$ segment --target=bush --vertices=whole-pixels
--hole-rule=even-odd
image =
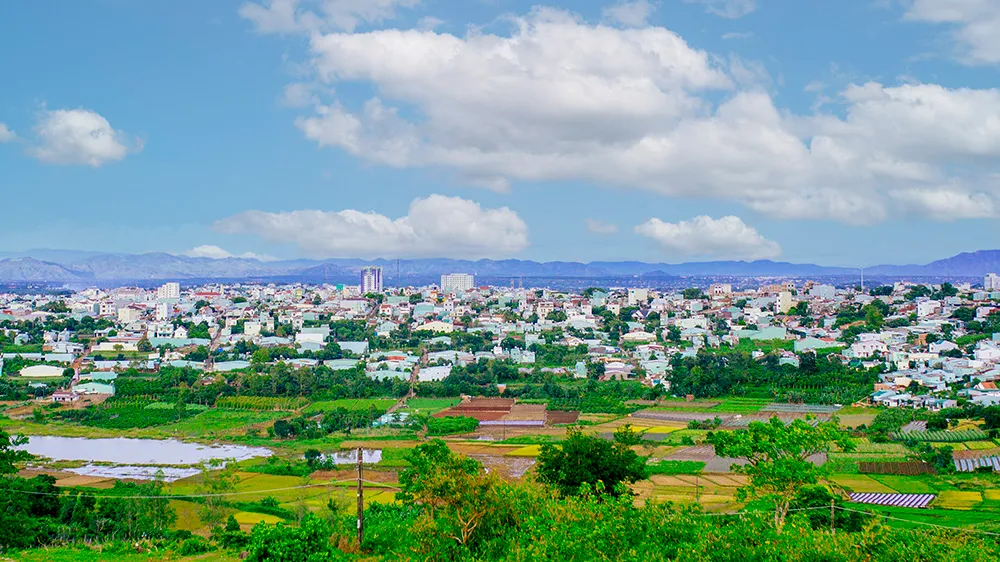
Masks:
[[[213,549],[207,540],[199,536],[193,536],[184,541],[178,551],[179,554],[183,556],[189,556],[202,554]]]
[[[479,424],[478,420],[474,418],[462,416],[449,416],[442,418],[430,418],[427,420],[428,434],[434,436],[468,433],[475,431]]]

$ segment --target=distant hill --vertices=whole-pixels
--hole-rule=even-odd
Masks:
[[[634,277],[660,278],[673,277],[784,277],[813,278],[857,275],[858,269],[760,260],[699,262],[672,264],[631,261],[567,262],[539,262],[527,260],[455,260],[451,259],[377,260],[345,259],[265,261],[241,258],[195,258],[164,253],[117,254],[56,250],[36,250],[25,252],[0,254],[12,258],[0,259],[0,282],[40,281],[59,282],[95,282],[217,279],[228,280],[279,278],[318,282],[353,282],[361,268],[367,265],[383,266],[387,285],[397,278],[397,269],[404,282],[427,283],[444,273],[465,272],[484,278],[604,278],[608,279]],[[865,276],[964,277],[980,277],[989,272],[1000,272],[1000,250],[989,250],[961,254],[922,265],[882,265],[865,268]]]

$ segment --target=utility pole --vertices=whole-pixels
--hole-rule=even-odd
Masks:
[[[830,526],[831,534],[835,534],[835,500],[831,498],[830,507]]]
[[[359,549],[360,551],[363,541],[363,521],[364,519],[363,510],[363,450],[360,446],[357,450],[357,472],[358,476],[357,485],[357,530]]]

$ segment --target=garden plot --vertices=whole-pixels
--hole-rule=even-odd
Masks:
[[[850,491],[856,493],[892,494],[896,491],[874,479],[864,475],[835,475],[829,479],[837,485]]]
[[[858,503],[874,505],[921,508],[925,507],[935,498],[934,494],[906,494],[884,493],[850,493],[851,500]]]
[[[926,442],[933,442],[956,443],[966,441],[987,440],[989,436],[987,433],[979,429],[965,429],[967,430],[949,431],[945,430],[931,431],[905,431],[897,432],[892,434],[893,439],[905,441],[912,440]]]
[[[983,457],[968,459],[954,459],[955,469],[960,472],[972,472],[978,469],[987,467],[992,468],[995,472],[1000,472],[1000,456]]]

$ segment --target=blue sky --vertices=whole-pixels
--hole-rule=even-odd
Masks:
[[[761,0],[662,0],[658,2],[555,2],[408,0],[94,1],[0,2],[0,180],[3,214],[0,250],[43,248],[267,257],[429,257],[676,261],[766,258],[837,265],[926,262],[962,251],[992,248],[1000,206],[1000,94],[998,87],[1000,4],[991,0],[844,0],[832,3]]]

